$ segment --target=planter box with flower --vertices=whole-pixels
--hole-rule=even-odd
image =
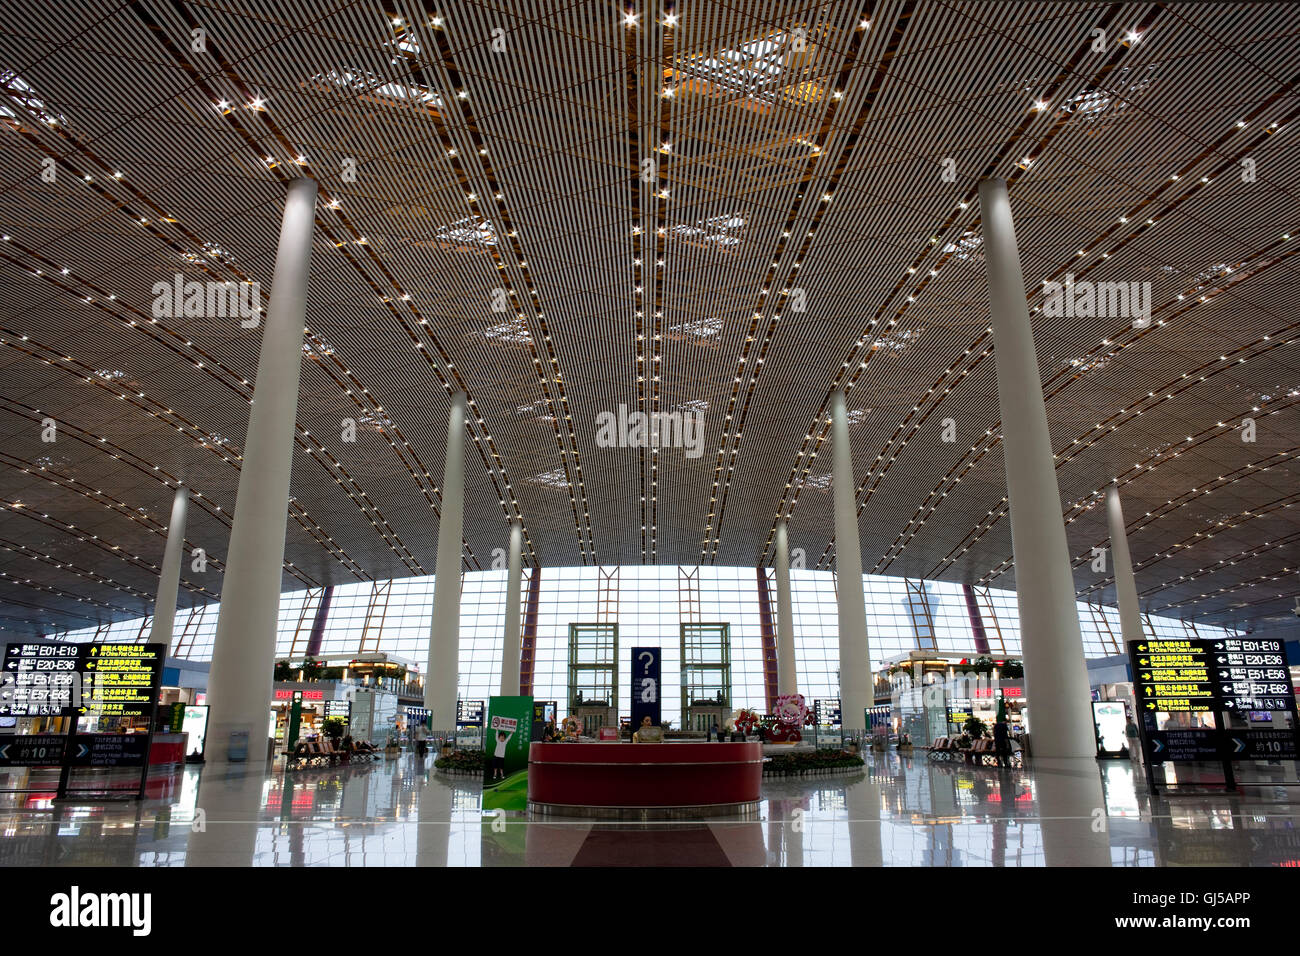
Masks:
[[[764,775],[799,775],[838,772],[849,772],[863,767],[864,763],[861,757],[836,749],[820,749],[813,751],[796,751],[771,757],[764,762],[763,771]]]
[[[434,766],[438,770],[451,773],[460,773],[482,775],[485,767],[485,750],[451,750],[447,755],[438,757],[434,762]]]

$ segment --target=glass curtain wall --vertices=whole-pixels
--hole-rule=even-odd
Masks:
[[[534,692],[536,699],[567,700],[569,624],[602,621],[619,624],[619,689],[631,687],[630,648],[655,645],[661,649],[664,717],[680,727],[680,625],[695,623],[726,623],[730,625],[732,706],[765,710],[761,628],[754,568],[677,566],[545,568],[542,574],[537,622]],[[434,575],[336,586],[322,642],[321,654],[343,656],[365,649],[385,651],[423,668],[427,658]],[[940,652],[974,653],[974,641],[965,597],[960,584],[863,575],[872,670],[888,658],[931,644]],[[809,699],[839,696],[836,577],[831,571],[791,570],[792,606],[800,691]],[[499,689],[507,575],[505,570],[462,573],[459,693],[463,699],[487,699]],[[1019,655],[1021,646],[1014,591],[976,588],[976,599],[993,654]],[[282,595],[277,655],[301,658],[321,594],[317,588]],[[174,644],[181,658],[210,661],[219,608],[177,611]],[[1119,636],[1118,612],[1112,607],[1077,602],[1086,657],[1114,655]],[[148,638],[141,618],[56,635],[69,641],[132,641]],[[1150,614],[1143,619],[1155,635],[1168,638],[1231,636],[1235,631]],[[526,606],[531,569],[524,568],[520,608]],[[769,586],[775,594],[774,573],[769,570]]]

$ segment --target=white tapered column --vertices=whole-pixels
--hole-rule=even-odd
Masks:
[[[271,293],[264,317],[254,395],[245,442],[208,687],[210,709],[208,759],[225,760],[231,732],[248,733],[248,759],[259,762],[265,758],[280,597],[306,301],[317,189],[314,181],[300,177],[288,185]]]
[[[1112,485],[1107,491],[1107,513],[1111,543],[1111,557],[1121,624],[1122,637],[1125,642],[1142,639],[1144,634],[1134,574],[1126,536],[1124,516],[1117,488]]]
[[[430,710],[433,729],[437,731],[453,730],[455,726],[458,686],[461,568],[463,548],[464,439],[466,415],[466,396],[458,391],[451,398],[438,532],[433,609],[429,644],[428,671],[425,684],[425,707]]]
[[[835,527],[840,676],[841,716],[843,729],[865,730],[865,711],[873,702],[866,626],[860,543],[855,500],[855,487],[844,394],[837,389],[832,396],[831,411],[832,484]]]
[[[520,603],[523,528],[519,521],[511,521],[507,562],[508,570],[503,643],[502,674],[499,693],[503,696],[518,696],[520,686],[521,628]]]
[[[1002,423],[1004,461],[1008,493],[1020,628],[1027,686],[1032,752],[1036,758],[1093,758],[1096,751],[1091,721],[1089,688],[1077,613],[1075,592],[1041,384],[1040,374],[1005,181],[984,179],[979,186],[983,232],[983,248],[990,292],[990,312]]]
[[[774,567],[777,589],[777,660],[778,694],[785,695],[798,693],[796,663],[793,629],[788,532],[787,520],[783,518],[778,521],[776,530]]]
[[[159,580],[149,641],[165,645],[165,654],[169,653],[172,644],[181,565],[184,555],[184,543],[189,494],[187,486],[179,485],[175,491]]]

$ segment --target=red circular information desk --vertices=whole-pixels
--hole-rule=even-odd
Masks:
[[[742,812],[755,808],[760,797],[763,759],[760,743],[531,743],[528,773],[528,797],[531,808],[556,813],[659,810],[663,811]]]

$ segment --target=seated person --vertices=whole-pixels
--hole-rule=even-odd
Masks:
[[[646,714],[643,718],[640,726],[637,731],[633,733],[632,740],[634,743],[645,742],[662,742],[663,738],[663,731],[662,727],[652,725],[650,716]]]

